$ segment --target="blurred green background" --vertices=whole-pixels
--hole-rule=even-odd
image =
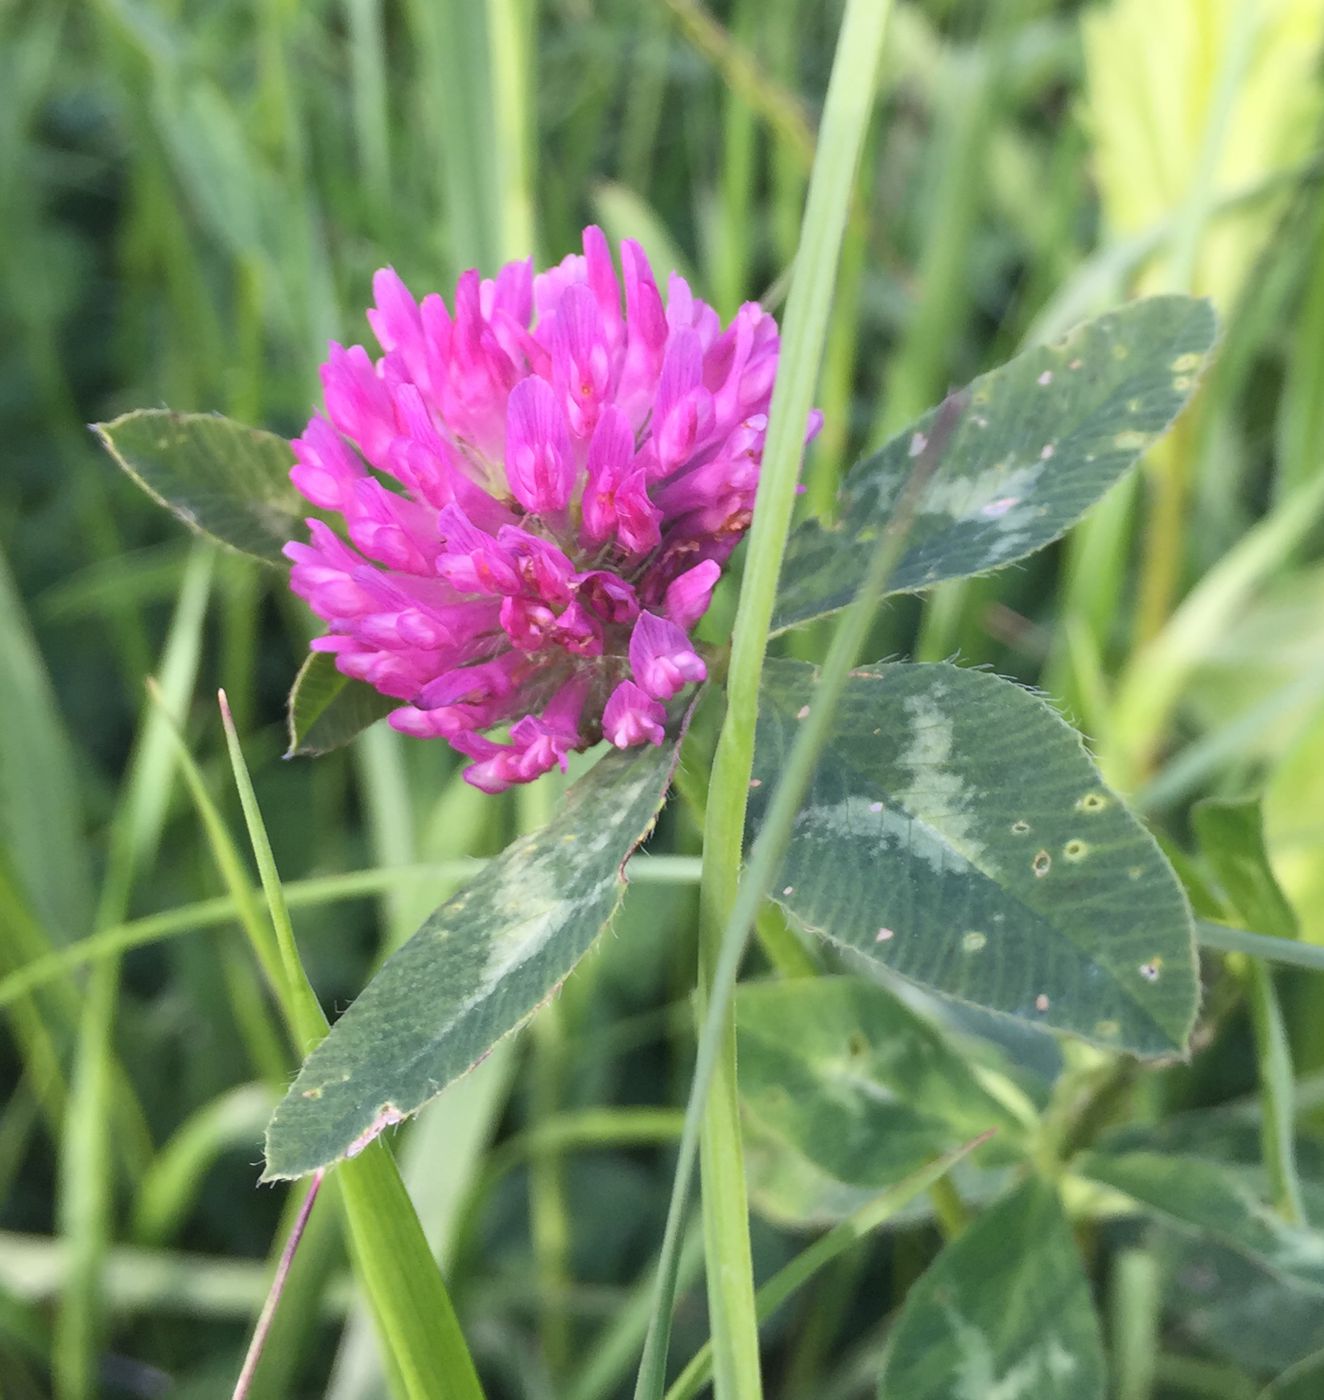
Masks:
[[[450,753],[378,729],[321,761],[282,763],[284,694],[302,655],[309,621],[275,576],[196,544],[100,455],[85,425],[137,406],[214,410],[291,434],[311,411],[327,339],[363,340],[371,271],[389,261],[419,294],[530,251],[544,264],[576,248],[586,221],[637,239],[728,316],[746,298],[777,298],[792,256],[840,6],[810,0],[6,0],[0,17],[0,955],[0,1394],[226,1396],[262,1295],[285,1195],[255,1188],[261,1129],[292,1064],[173,749],[143,687],[156,674],[211,792],[238,831],[213,695],[224,684],[236,714],[314,984],[333,1011],[461,877],[455,859],[492,853],[537,815],[538,796],[492,801],[458,782]],[[1219,363],[1176,432],[1067,542],[1011,572],[897,604],[879,627],[874,654],[959,658],[1041,686],[1085,732],[1105,769],[1179,852],[1194,797],[1264,790],[1269,851],[1306,939],[1324,941],[1324,101],[1320,0],[911,0],[894,8],[875,118],[849,227],[820,396],[827,423],[808,460],[804,511],[830,513],[841,472],[955,384],[1133,293],[1177,289],[1212,297],[1226,327]],[[566,987],[555,1019],[500,1052],[394,1140],[493,1395],[609,1397],[622,1391],[661,1219],[688,1068],[694,909],[687,889],[637,886],[601,952]],[[768,1337],[772,1394],[871,1395],[885,1314],[936,1247],[921,1219],[782,1316]],[[334,1215],[316,1219],[255,1395],[365,1397],[387,1393],[370,1328],[349,1287]],[[1164,1325],[1158,1394],[1246,1395],[1307,1345],[1305,1334],[1240,1347],[1202,1327],[1175,1284]],[[1212,1024],[1194,1069],[1167,1071],[1146,1091],[1150,1112],[1224,1100],[1254,1087],[1247,1031],[1236,1013]],[[1287,989],[1292,1050],[1303,1077],[1324,1068],[1324,995],[1305,980]],[[678,804],[654,844],[692,853],[696,826]],[[682,1354],[705,1336],[701,1292],[688,1293],[678,1325]],[[796,1236],[760,1225],[755,1247],[764,1268],[788,1256]],[[45,957],[40,985],[6,976]]]

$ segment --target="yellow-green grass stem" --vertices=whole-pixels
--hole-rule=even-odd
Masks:
[[[727,677],[727,709],[714,758],[705,817],[703,877],[700,886],[699,981],[698,1015],[705,1019],[716,979],[724,933],[736,904],[761,676],[781,564],[794,506],[806,428],[821,365],[839,257],[861,148],[870,115],[889,4],[872,0],[850,0],[840,30],[784,324],[784,335]],[[718,1400],[754,1400],[762,1393],[736,1076],[735,1036],[726,1007],[718,1008],[724,1020],[700,1144],[708,1297],[714,1348],[714,1389]],[[636,1393],[641,1397],[660,1394],[669,1321],[655,1316]],[[670,1290],[662,1276],[658,1304],[670,1310]]]

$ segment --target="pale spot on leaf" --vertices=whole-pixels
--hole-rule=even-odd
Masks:
[[[1013,507],[1019,503],[1019,497],[1007,496],[988,503],[981,509],[980,514],[986,518],[993,519],[1002,517]]]
[[[956,762],[956,747],[953,720],[934,702],[942,700],[941,693],[935,690],[925,697],[909,696],[903,707],[909,721],[909,731],[896,763],[909,779],[909,786],[898,793],[905,808],[930,826],[942,832],[946,842],[973,864],[980,864],[985,854],[985,843],[979,839],[979,794],[969,783]],[[934,853],[941,859],[941,849]]]

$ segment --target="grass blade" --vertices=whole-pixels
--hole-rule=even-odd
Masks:
[[[943,1180],[957,1163],[990,1139],[990,1131],[935,1159],[932,1163],[888,1188],[840,1222],[794,1258],[759,1288],[755,1298],[760,1322],[767,1320],[794,1294],[836,1258],[892,1218],[911,1201]],[[690,1361],[667,1392],[665,1400],[693,1400],[712,1376],[712,1343],[707,1343]]]
[[[356,1273],[370,1300],[384,1346],[402,1380],[407,1400],[481,1400],[483,1392],[447,1291],[389,1149],[378,1140],[356,1158],[342,1163],[337,1173]],[[273,853],[234,726],[222,692],[221,709],[230,760],[274,933],[280,968],[278,988],[290,1022],[305,1049],[324,1038],[327,1022],[303,969]]]
[[[851,0],[842,22],[786,316],[780,363],[732,646],[727,709],[711,776],[704,833],[704,865],[700,893],[699,1015],[721,1036],[706,1064],[702,1040],[687,1117],[703,1108],[710,1072],[713,1088],[703,1120],[702,1167],[706,1251],[714,1345],[716,1394],[720,1397],[757,1397],[760,1393],[758,1340],[736,1082],[734,1030],[729,1021],[729,987],[720,991],[719,970],[738,903],[738,887],[760,679],[777,584],[794,502],[805,429],[825,342],[834,281],[857,162],[872,105],[875,79],[889,5]],[[663,1389],[681,1228],[689,1175],[688,1143],[683,1140],[659,1269],[657,1299],[636,1387],[638,1400],[659,1396]],[[750,903],[750,920],[762,895],[760,889]]]

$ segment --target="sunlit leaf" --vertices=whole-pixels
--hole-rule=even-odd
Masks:
[[[1104,1359],[1098,1323],[1071,1232],[1052,1187],[1030,1179],[1012,1195],[985,1212],[949,1245],[909,1293],[891,1339],[878,1392],[880,1400],[952,1400],[956,1397],[996,1397],[1000,1400],[1101,1400],[1105,1393]]]
[[[560,985],[598,936],[619,902],[626,883],[621,868],[655,821],[671,778],[678,743],[672,740],[658,748],[610,753],[570,789],[553,822],[514,843],[435,913],[387,963],[312,1054],[273,1119],[268,1132],[266,1180],[299,1176],[355,1152],[390,1124],[406,1118],[480,1060],[496,1042],[523,1023]]]
[[[973,382],[964,393],[965,410],[922,493],[903,555],[889,581],[890,592],[912,592],[949,580],[984,573],[1031,554],[1059,537],[1109,489],[1167,427],[1190,397],[1216,333],[1214,313],[1208,303],[1174,295],[1139,301],[1081,326],[1049,346],[1036,347]],[[806,521],[789,540],[773,627],[781,631],[845,607],[859,589],[873,545],[887,523],[934,425],[935,409],[854,468],[844,480],[833,526]]]
[[[837,711],[834,736],[819,762],[772,896],[806,928],[949,996],[1147,1056],[1181,1052],[1193,1022],[1197,1000],[1192,923],[1181,887],[1152,839],[1101,780],[1076,733],[1038,697],[994,675],[945,665],[883,665],[854,670]],[[797,729],[816,698],[816,671],[803,663],[777,661],[765,671],[749,817],[755,829]]]
[[[309,510],[288,479],[293,460],[288,442],[276,435],[215,415],[178,413],[166,410],[137,410],[94,428],[115,461],[150,495],[198,533],[271,564],[283,566],[282,545],[303,533],[302,520]]]

